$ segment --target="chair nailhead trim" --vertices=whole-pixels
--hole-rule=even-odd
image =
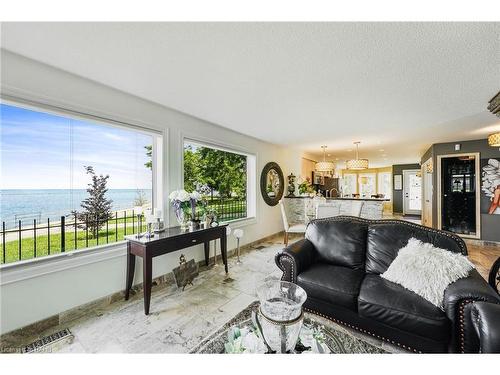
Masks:
[[[413,351],[415,353],[422,354],[422,352],[416,349],[409,346],[406,346],[388,339],[382,336],[377,335],[371,332],[364,329],[360,329],[359,327],[349,324],[337,319],[325,315],[316,311],[312,310],[308,308],[303,308],[308,312],[317,315],[334,322],[357,330],[357,331],[361,331],[374,337],[376,337],[385,341],[401,347],[401,346],[405,349],[409,351]]]
[[[281,265],[283,273],[281,280],[284,280],[286,272],[286,268],[284,264],[283,265],[283,261],[289,262],[290,263],[291,275],[290,273],[291,282],[295,282],[296,281],[295,274],[294,259],[289,256],[285,255],[287,254],[282,254],[279,259],[279,264]]]
[[[464,332],[465,316],[464,317],[465,309],[465,305],[466,305],[473,302],[472,300],[467,299],[462,301],[461,301],[459,305],[459,320],[460,324],[459,327],[460,333],[459,331],[460,337],[460,347],[461,353],[465,353],[465,336]]]

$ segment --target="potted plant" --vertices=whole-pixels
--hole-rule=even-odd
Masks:
[[[312,194],[315,194],[315,191],[313,186],[311,183],[309,178],[306,178],[303,182],[298,185],[299,193],[300,195],[304,196],[308,196]]]

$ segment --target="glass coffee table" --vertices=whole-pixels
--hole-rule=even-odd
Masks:
[[[304,312],[304,323],[300,333],[299,340],[293,353],[319,353],[323,354],[336,353],[372,353],[376,354],[389,353],[379,345],[370,343],[349,333],[346,329],[328,320],[311,313]],[[252,320],[252,313],[258,310],[259,302],[254,302],[215,332],[210,335],[189,352],[203,354],[232,354],[269,353]]]

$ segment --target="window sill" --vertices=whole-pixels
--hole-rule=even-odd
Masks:
[[[79,267],[90,264],[126,256],[126,241],[122,241],[116,243],[64,253],[38,258],[26,260],[5,264],[0,266],[0,286],[9,284],[53,273]],[[229,225],[233,229],[255,224],[257,222],[255,217],[246,218],[233,220],[221,223]]]
[[[59,254],[44,257],[36,259],[31,259],[3,265],[0,266],[0,286],[28,279],[74,268],[119,257],[126,257],[126,242],[122,241],[116,243]]]
[[[246,218],[238,219],[222,222],[220,223],[222,224],[226,224],[232,228],[238,228],[243,227],[248,225],[252,225],[257,223],[256,217],[248,217]]]

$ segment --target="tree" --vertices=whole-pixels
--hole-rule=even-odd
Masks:
[[[149,159],[144,165],[149,169],[152,170],[152,145],[147,145],[143,147],[146,149],[146,156],[150,158]]]
[[[200,173],[199,182],[208,186],[212,190],[212,196],[214,191],[218,191],[221,196],[231,197],[233,193],[241,197],[245,195],[246,189],[246,158],[242,155],[206,147],[201,147],[197,149],[200,161],[199,166]]]
[[[134,199],[134,203],[133,201],[134,206],[141,206],[141,207],[145,205],[149,202],[144,191],[142,190],[137,189],[136,193],[136,197]]]
[[[194,151],[192,145],[187,145],[184,150],[184,190],[191,192],[197,189],[201,185],[205,183],[200,169],[202,162],[200,159],[200,155],[198,152]]]
[[[106,222],[112,218],[111,206],[112,200],[106,198],[107,186],[109,175],[103,176],[102,174],[97,176],[92,166],[84,166],[87,174],[91,176],[91,182],[86,190],[88,192],[89,196],[80,203],[83,211],[76,214],[79,221],[83,223],[80,227],[88,229],[92,236],[96,239],[99,229],[104,226]]]

